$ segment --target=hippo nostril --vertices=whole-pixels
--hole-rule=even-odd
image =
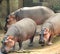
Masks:
[[[43,45],[44,47],[45,43],[44,41],[39,41],[39,45],[40,43],[42,47]]]
[[[44,41],[39,41],[39,44],[44,44]]]
[[[5,51],[2,51],[2,54],[9,54]]]
[[[1,48],[1,53],[3,54],[7,54],[6,50],[2,49]]]
[[[39,41],[39,44],[42,44],[42,41]]]
[[[0,50],[0,54],[4,54],[1,52]]]

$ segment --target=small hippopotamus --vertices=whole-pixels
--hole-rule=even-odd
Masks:
[[[59,35],[60,33],[60,13],[56,13],[56,14],[52,16],[47,20],[45,22],[42,26],[40,34],[40,38],[39,43],[43,45],[46,43],[46,44],[51,45],[52,43],[53,38],[55,35]]]
[[[23,48],[22,47],[22,42],[28,39],[30,39],[30,46],[33,42],[33,40],[36,30],[36,24],[34,20],[33,22],[33,20],[29,18],[25,18],[21,20],[12,25],[11,26],[8,30],[3,39],[2,44],[2,45],[1,49],[2,53],[6,54],[5,53],[7,54],[10,50],[13,46],[14,48],[15,43],[18,42],[19,44],[19,49]]]
[[[46,20],[50,17],[55,14],[54,11],[47,7],[43,6],[36,6],[32,7],[24,7],[17,10],[9,14],[6,19],[5,30],[6,32],[10,26],[11,25],[20,20],[27,17],[32,19],[38,24],[36,25],[40,25],[44,23],[45,21]]]

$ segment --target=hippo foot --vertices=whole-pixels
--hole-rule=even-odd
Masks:
[[[20,51],[21,52],[25,51],[24,48],[21,48]]]
[[[26,53],[26,50],[20,50],[20,53]]]
[[[16,51],[15,48],[13,48],[9,51],[11,52],[15,52]]]
[[[53,44],[52,42],[48,42],[47,45],[49,46]]]
[[[33,45],[33,43],[31,43],[27,46],[32,47]]]
[[[39,41],[39,44],[45,44],[44,41]]]
[[[24,50],[20,48],[16,51],[22,50]]]

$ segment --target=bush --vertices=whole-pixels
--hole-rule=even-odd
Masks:
[[[60,10],[60,6],[54,6],[54,8],[53,6],[54,10]]]

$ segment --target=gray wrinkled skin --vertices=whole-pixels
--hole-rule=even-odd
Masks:
[[[36,24],[33,20],[28,18],[25,18],[12,25],[11,26],[8,30],[5,36],[5,37],[9,35],[16,36],[21,36],[19,37],[23,36],[24,38],[25,34],[27,36],[33,36],[34,33],[36,29]]]
[[[45,23],[43,22],[51,16],[55,14],[52,10],[46,7],[42,6],[35,6],[33,7],[24,7],[17,10],[14,12],[10,14],[12,15],[16,15],[14,16],[18,19],[16,20],[20,20],[27,17],[32,19],[39,25],[43,23]]]
[[[47,20],[46,21],[43,25],[42,28],[49,28],[51,30],[52,34],[52,35],[56,35],[60,34],[60,13],[56,13],[56,14],[52,16]]]
[[[53,44],[52,43],[52,42],[54,35],[59,35],[60,33],[60,13],[56,13],[56,14],[52,16],[47,20],[45,22],[42,26],[41,30],[40,34],[41,32],[40,37],[41,37],[39,41],[40,44],[44,45],[45,43],[49,45]],[[48,37],[50,38],[45,38],[44,40],[44,37]],[[44,32],[48,32],[46,33],[44,35]],[[45,30],[48,29],[48,31]]]
[[[19,50],[22,48],[22,42],[28,39],[30,39],[30,44],[32,44],[35,33],[37,24],[36,26],[36,24],[32,19],[28,18],[25,18],[21,20],[12,25],[11,26],[8,30],[3,39],[2,44],[3,44],[1,48],[1,52],[5,54],[6,52],[6,54],[10,51],[10,47],[8,50],[8,46],[5,45],[5,41],[7,40],[8,36],[10,36],[10,35],[15,37],[16,38],[18,39],[16,40],[17,39],[13,40],[16,41],[19,43]],[[7,47],[7,51],[6,49]],[[19,39],[19,42],[18,41]],[[12,47],[13,47],[13,46],[12,45]]]

